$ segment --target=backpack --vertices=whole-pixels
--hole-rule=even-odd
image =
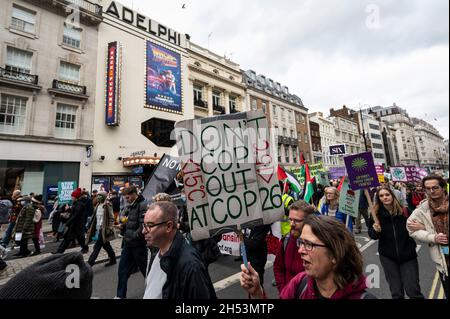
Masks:
[[[8,223],[11,214],[12,208],[12,203],[11,203],[8,201],[0,201],[0,224],[4,224]]]

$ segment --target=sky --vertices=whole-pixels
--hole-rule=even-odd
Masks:
[[[229,0],[167,0],[163,1],[147,0],[118,0],[123,4],[177,31],[191,35],[191,41],[238,63],[243,70],[252,70],[288,87],[290,92],[299,96],[310,112],[323,112],[327,117],[330,108],[340,108],[345,105],[356,110],[370,106],[390,106],[394,103],[407,110],[410,116],[423,119],[436,127],[444,138],[449,139],[449,1],[445,0]]]

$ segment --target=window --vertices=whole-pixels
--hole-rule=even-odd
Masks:
[[[373,148],[378,149],[383,149],[383,146],[382,145],[377,143],[373,143],[372,146]]]
[[[281,136],[287,137],[287,129],[285,128],[283,128],[283,135]]]
[[[379,130],[381,128],[377,125],[373,124],[369,124],[369,126],[370,128],[375,130]]]
[[[77,107],[63,104],[58,104],[57,107],[55,126],[55,137],[59,138],[72,139],[76,139],[76,113]]]
[[[382,139],[381,135],[377,134],[373,134],[372,132],[371,137],[371,138],[376,139],[382,140],[380,139]]]
[[[289,147],[290,146],[285,146],[285,157],[286,163],[289,163],[290,162]]]
[[[300,143],[301,141],[301,136],[302,138],[301,132],[297,132],[297,138]]]
[[[300,123],[300,114],[299,113],[295,113],[296,122],[299,123]]]
[[[290,137],[293,138],[294,138],[294,130],[290,130]]]
[[[281,151],[281,147],[279,144],[277,149],[278,153],[278,161],[281,162],[282,160]]]
[[[213,106],[220,106],[220,95],[221,93],[217,91],[213,91],[212,95],[213,99]]]
[[[63,81],[65,81],[77,84],[80,82],[80,66],[78,65],[72,64],[67,62],[61,61],[60,65],[59,78]]]
[[[251,106],[252,110],[257,110],[257,100],[253,99],[251,101]]]
[[[349,141],[352,142],[352,136],[353,138],[352,134],[349,134]]]
[[[78,48],[78,50],[81,46],[82,29],[78,28],[75,27],[69,24],[64,24],[63,39],[63,43],[71,47]]]
[[[35,33],[36,16],[36,12],[14,5],[13,5],[11,25],[11,28],[29,33]]]
[[[236,97],[230,97],[229,100],[229,107],[230,111],[232,110],[236,110]]]
[[[379,153],[374,153],[374,157],[380,159],[384,159],[384,155]]]
[[[0,108],[0,133],[24,134],[25,123],[26,107],[27,98],[20,97],[9,95],[1,95]]]
[[[293,122],[292,111],[289,110],[288,112],[289,122]]]
[[[267,108],[266,103],[264,102],[262,102],[262,109],[265,114],[267,110]]]
[[[306,133],[304,133],[304,140],[306,144],[308,141],[308,134]]]
[[[297,162],[297,147],[293,146],[292,149],[292,162],[295,163]]]
[[[281,115],[281,119],[284,120],[285,118],[285,109],[281,108],[280,109]]]
[[[32,57],[33,53],[7,46],[7,51],[5,67],[7,70],[29,74],[31,73]]]
[[[193,88],[194,96],[194,102],[201,101],[203,100],[202,94],[203,92],[203,88],[200,86],[196,85],[195,84]]]

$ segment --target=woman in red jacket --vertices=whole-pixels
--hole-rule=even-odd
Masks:
[[[325,216],[308,216],[301,227],[301,234],[297,241],[298,251],[302,259],[305,271],[296,275],[285,287],[280,294],[280,299],[374,299],[375,297],[366,291],[367,287],[363,273],[363,258],[351,234],[347,230],[343,224],[333,217]],[[240,281],[241,285],[249,294],[251,298],[266,298],[260,284],[258,275],[249,263],[248,270],[244,265],[240,265],[242,270]]]

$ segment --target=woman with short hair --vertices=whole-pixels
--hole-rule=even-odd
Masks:
[[[370,219],[368,233],[371,238],[379,241],[378,251],[381,264],[383,268],[391,293],[393,299],[403,299],[405,291],[408,296],[412,299],[423,299],[419,283],[419,272],[415,241],[409,235],[406,226],[407,218],[406,213],[391,188],[386,186],[382,186],[377,191],[375,196],[374,213],[378,218],[379,224]]]
[[[326,216],[308,216],[301,227],[300,236],[297,240],[298,251],[303,261],[305,271],[298,274],[284,287],[280,294],[280,299],[376,299],[367,290],[366,280],[363,274],[363,257],[356,244],[355,240],[342,223],[332,217]],[[251,298],[265,298],[265,293],[261,287],[258,275],[249,262],[248,270],[244,265],[240,265],[242,270],[240,281],[241,285],[249,294]]]

